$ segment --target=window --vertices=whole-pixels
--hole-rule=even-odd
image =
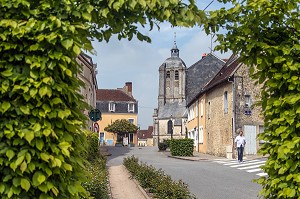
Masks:
[[[208,119],[212,118],[211,117],[211,102],[208,102]]]
[[[202,144],[203,144],[203,139],[204,141],[203,134],[203,130],[204,132],[202,125],[199,129],[199,143]]]
[[[166,74],[166,78],[170,78],[170,71],[167,71]]]
[[[134,112],[134,104],[133,103],[129,103],[128,106],[128,112]]]
[[[251,96],[249,95],[245,95],[245,107],[250,108],[251,106]]]
[[[128,119],[128,122],[133,124],[134,123],[134,119],[130,119],[132,118]]]
[[[179,80],[179,73],[177,69],[175,72],[175,80]]]
[[[204,108],[203,101],[204,100],[201,100],[200,107],[200,116],[203,117]]]
[[[110,102],[109,105],[109,111],[111,112],[115,112],[115,103]]]
[[[228,112],[228,93],[226,90],[224,93],[224,114],[227,114]]]

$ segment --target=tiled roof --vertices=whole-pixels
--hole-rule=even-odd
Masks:
[[[186,97],[187,105],[191,104],[195,99],[198,94],[202,91],[205,86],[217,73],[222,67],[225,63],[225,62],[217,57],[213,54],[212,55],[211,53],[201,59],[187,69],[186,84]]]
[[[208,90],[217,85],[223,82],[228,80],[233,74],[239,66],[240,64],[240,62],[238,60],[238,56],[234,55],[232,55],[228,60],[226,63],[221,69],[209,83],[205,86],[203,90]]]
[[[152,131],[153,133],[153,126],[149,126],[148,129],[149,130],[139,130],[138,135],[137,135],[139,139],[142,139],[153,138]]]
[[[96,100],[99,101],[127,101],[136,102],[136,100],[132,97],[125,93],[124,91],[116,89],[98,89],[96,92]]]

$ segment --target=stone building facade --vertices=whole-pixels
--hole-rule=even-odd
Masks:
[[[154,133],[153,137],[154,141],[154,146],[165,139],[171,139],[171,134],[168,131],[168,121],[171,120],[173,125],[172,126],[173,133],[172,136],[175,138],[179,138],[183,137],[183,122],[186,117],[184,114],[186,105],[185,98],[186,71],[186,66],[182,59],[179,58],[179,49],[174,41],[174,45],[171,51],[171,55],[159,68],[159,87],[158,104],[158,108],[154,110],[153,118],[154,122]]]
[[[84,98],[85,102],[90,106],[89,110],[84,110],[84,114],[88,117],[88,114],[91,110],[96,108],[96,91],[98,88],[96,76],[97,72],[97,65],[93,63],[92,58],[89,56],[83,53],[81,53],[76,59],[77,63],[81,66],[81,72],[78,76],[78,78],[82,80],[84,83],[84,87],[80,87],[80,92]],[[87,127],[90,131],[94,130],[93,126],[93,122],[88,118],[87,123]]]
[[[238,57],[236,56],[232,56],[212,80],[204,89],[206,94],[206,107],[207,149],[207,153],[230,158],[235,155],[232,153],[234,144],[234,140],[237,135],[237,129],[243,129],[247,143],[245,149],[245,154],[256,154],[258,147],[257,134],[263,130],[263,119],[260,108],[252,105],[260,99],[260,86],[255,84],[251,78],[249,72],[249,67],[239,62]]]
[[[194,139],[194,150],[205,153],[206,151],[207,143],[205,142],[206,136],[206,127],[204,111],[205,111],[205,93],[203,93],[203,89],[212,79],[220,69],[221,69],[225,62],[214,55],[215,54],[209,53],[211,54],[203,54],[201,59],[187,69],[186,95],[188,117],[187,124],[188,138]]]

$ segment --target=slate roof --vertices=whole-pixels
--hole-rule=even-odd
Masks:
[[[166,59],[162,65],[160,66],[159,70],[164,70],[164,66],[166,68],[178,68],[183,67],[181,68],[186,68],[186,64],[185,63],[181,58],[177,57],[173,56],[175,57],[170,57]]]
[[[224,82],[224,81],[228,81],[229,78],[233,75],[236,70],[240,65],[241,64],[238,59],[238,56],[234,55],[232,55],[221,69],[209,83],[205,86],[203,90],[208,90],[214,87],[215,86],[220,84]]]
[[[159,107],[158,114],[158,118],[161,119],[166,119],[171,117],[171,114],[174,119],[177,118],[182,118],[185,112],[186,107],[184,106],[186,105],[185,102],[179,103],[177,101],[175,102],[168,102],[163,106]]]
[[[136,100],[132,97],[124,92],[124,91],[116,89],[98,89],[96,92],[96,100],[99,101],[125,101],[136,102]]]
[[[205,57],[198,61],[187,69],[186,78],[186,97],[187,105],[190,105],[197,96],[203,89],[208,82],[210,82],[222,67],[225,63],[225,62],[214,55],[214,54],[210,53]]]
[[[147,130],[139,130],[137,135],[139,139],[142,139],[153,138],[153,133],[152,135],[153,131],[153,126],[149,126]]]

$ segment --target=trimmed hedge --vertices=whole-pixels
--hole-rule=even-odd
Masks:
[[[168,147],[169,149],[169,140],[163,140],[163,142],[158,143],[159,152],[160,151],[165,151]]]
[[[132,177],[138,181],[142,187],[152,194],[154,198],[161,199],[186,199],[197,198],[191,194],[188,188],[188,185],[181,180],[177,181],[173,181],[170,176],[165,174],[162,170],[156,170],[153,166],[142,163],[139,164],[138,158],[133,156],[124,158],[123,163],[124,165],[130,173]]]
[[[88,160],[86,168],[89,174],[90,174],[88,177],[88,181],[84,182],[82,185],[89,194],[95,199],[109,199],[108,182],[108,173],[106,167],[106,158],[100,154],[98,142],[98,136],[94,133],[88,133],[87,136],[87,143],[88,145],[87,150],[85,155],[87,160]]]
[[[170,143],[170,147],[171,155],[174,156],[193,156],[194,145],[194,141],[193,139],[189,139],[185,138],[186,139],[173,139]]]

